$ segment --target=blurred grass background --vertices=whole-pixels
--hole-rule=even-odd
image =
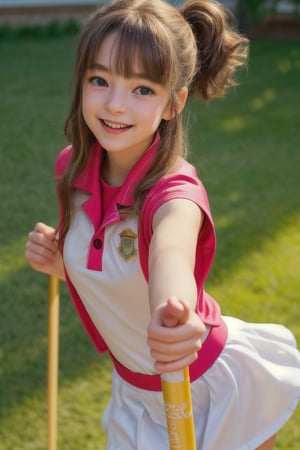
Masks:
[[[189,107],[189,134],[192,151],[190,156],[207,188],[216,225],[218,240],[217,256],[206,289],[219,300],[224,314],[234,315],[249,321],[271,321],[283,323],[293,331],[300,343],[300,280],[299,276],[300,258],[300,186],[299,179],[300,157],[300,94],[299,90],[300,60],[299,43],[261,40],[252,42],[248,71],[241,73],[241,84],[225,98],[206,105],[192,101]],[[47,394],[46,390],[47,326],[47,277],[31,271],[24,258],[24,246],[27,234],[38,220],[55,226],[58,217],[52,168],[57,154],[64,145],[63,122],[68,109],[73,62],[74,38],[67,35],[57,36],[4,36],[0,40],[0,77],[1,91],[0,116],[0,349],[0,450],[44,450],[47,446]],[[112,365],[106,356],[99,357],[83,331],[64,286],[62,288],[60,330],[60,370],[58,428],[58,449],[63,450],[88,450],[105,449],[105,439],[99,423],[101,414],[109,397]],[[278,436],[277,450],[299,450],[300,446],[300,408]]]

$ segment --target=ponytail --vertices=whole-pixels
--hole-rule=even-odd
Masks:
[[[200,96],[205,100],[223,96],[227,88],[236,84],[233,76],[236,69],[244,64],[247,58],[248,48],[248,40],[233,29],[228,12],[222,5],[213,0],[189,0],[181,7],[180,12],[185,19],[190,25],[193,32],[197,47],[197,62],[195,75],[189,87],[189,93]]]

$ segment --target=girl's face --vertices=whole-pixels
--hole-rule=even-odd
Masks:
[[[106,149],[109,158],[116,161],[127,161],[131,168],[150,145],[162,119],[170,120],[169,103],[169,94],[167,88],[151,81],[139,66],[137,61],[133,59],[134,75],[127,79],[113,70],[115,49],[118,44],[118,33],[112,33],[106,37],[97,53],[93,66],[87,70],[83,81],[82,110],[85,122],[102,147]]]

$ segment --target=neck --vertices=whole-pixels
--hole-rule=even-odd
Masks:
[[[102,169],[102,177],[106,183],[112,186],[121,186],[124,182],[131,170],[137,161],[128,161],[128,155],[123,158],[118,155],[110,153],[105,151],[103,158]]]
[[[144,144],[142,147],[138,146],[132,148],[125,151],[104,151],[102,166],[102,172],[101,174],[105,182],[113,186],[120,186],[122,185],[132,169],[138,161],[142,158],[145,153],[153,143],[153,135],[148,142],[144,142]]]

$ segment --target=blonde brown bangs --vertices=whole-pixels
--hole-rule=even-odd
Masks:
[[[122,30],[118,30],[119,38],[118,47],[116,50],[114,65],[115,71],[125,77],[132,77],[136,71],[145,75],[154,82],[165,86],[169,84],[169,80],[172,69],[172,62],[170,56],[171,51],[167,51],[165,42],[159,43],[157,38],[151,31],[141,27],[133,29],[125,25]]]
[[[90,47],[91,51],[86,62],[88,67],[92,67],[95,63],[97,53],[104,39],[111,33],[117,33],[118,37],[111,64],[111,69],[116,73],[127,78],[134,77],[137,73],[142,74],[147,78],[154,82],[165,86],[169,85],[173,74],[172,49],[168,38],[163,32],[158,36],[154,29],[158,30],[156,24],[145,23],[140,16],[135,16],[131,21],[128,16],[123,20],[119,20],[114,26],[108,27],[105,31],[99,32],[98,36],[93,36],[93,43]]]

